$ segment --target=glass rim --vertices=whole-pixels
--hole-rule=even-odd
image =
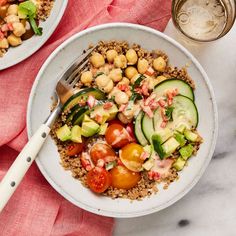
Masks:
[[[235,22],[236,18],[236,0],[233,0],[235,4],[235,12],[234,16],[232,20],[231,26],[225,31],[224,31],[226,27],[226,25],[225,25],[223,30],[221,34],[215,38],[209,39],[203,40],[205,39],[197,39],[193,37],[190,36],[183,31],[179,26],[179,25],[176,20],[176,17],[174,17],[174,5],[177,0],[172,0],[171,13],[171,17],[174,25],[180,32],[181,33],[186,37],[189,39],[190,39],[196,42],[209,42],[216,41],[216,40],[221,38],[227,34],[232,28]]]

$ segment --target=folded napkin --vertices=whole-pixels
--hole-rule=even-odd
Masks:
[[[26,128],[26,110],[29,94],[34,80],[40,68],[45,60],[54,49],[69,37],[75,33],[94,25],[111,22],[127,22],[141,24],[163,31],[170,17],[170,10],[171,0],[95,0],[91,1],[75,0],[69,0],[67,8],[63,17],[55,32],[42,48],[29,58],[15,66],[2,71],[0,71],[0,134],[0,179],[2,178],[13,161],[27,141]],[[70,236],[79,235],[111,235],[114,223],[112,218],[99,216],[85,211],[74,206],[63,198],[48,184],[39,171],[34,163],[24,178],[21,184],[3,211],[0,215],[0,229],[1,235],[14,236],[39,236],[43,235],[60,236],[66,235]]]

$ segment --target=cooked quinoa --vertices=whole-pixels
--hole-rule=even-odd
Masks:
[[[144,58],[148,61],[149,65],[152,65],[154,59],[160,57],[164,58],[166,65],[167,63],[165,70],[161,72],[155,71],[155,77],[164,76],[159,78],[167,80],[174,77],[178,79],[182,80],[186,82],[195,90],[195,86],[194,82],[188,74],[186,67],[181,68],[173,67],[169,64],[169,60],[167,55],[160,50],[156,50],[150,51],[143,49],[140,45],[136,44],[130,45],[125,41],[117,41],[113,40],[108,42],[100,41],[96,51],[102,55],[106,60],[106,52],[111,49],[116,50],[118,54],[125,54],[131,48],[135,50],[139,58]],[[146,172],[141,172],[141,178],[137,185],[129,190],[113,188],[111,185],[103,194],[103,195],[111,197],[112,199],[119,198],[126,198],[132,200],[140,200],[144,198],[152,195],[158,193],[159,183],[163,183],[163,189],[168,189],[168,186],[179,178],[177,170],[172,167],[169,174],[167,178],[162,178],[156,181],[149,179]],[[64,169],[70,171],[73,177],[81,181],[82,184],[86,187],[88,187],[86,183],[86,176],[87,172],[81,164],[80,155],[71,157],[66,154],[65,147],[67,146],[67,142],[62,142],[57,138],[56,134],[56,130],[61,127],[64,123],[67,115],[70,111],[66,111],[60,116],[54,125],[51,134],[52,138],[55,140],[61,160],[60,161]],[[193,144],[194,151],[192,152],[195,156],[202,140]],[[173,160],[176,160],[179,156],[179,154],[176,150],[172,155]],[[76,84],[79,89],[84,85],[81,81]],[[96,86],[93,81],[91,84],[92,87]],[[94,45],[90,45],[91,48]]]

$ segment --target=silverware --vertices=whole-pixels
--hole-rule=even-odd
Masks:
[[[80,56],[75,63],[70,66],[62,76],[58,82],[57,82],[55,91],[57,100],[57,105],[55,108],[43,124],[41,125],[22,150],[2,180],[0,184],[0,213],[20,183],[29,168],[35,159],[37,155],[44,143],[52,127],[54,122],[60,113],[63,105],[69,97],[76,92],[75,84],[79,81],[81,73],[87,69],[89,57],[96,47],[93,47]]]

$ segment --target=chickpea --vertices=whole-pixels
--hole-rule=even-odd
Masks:
[[[126,53],[126,57],[129,65],[133,65],[137,63],[138,57],[136,51],[133,49],[129,49]]]
[[[103,91],[107,93],[110,93],[114,87],[113,81],[111,80],[110,80],[107,85],[103,88]]]
[[[127,119],[127,118],[123,113],[119,112],[118,114],[118,118],[123,124],[127,124],[131,122],[133,120],[131,119]]]
[[[8,42],[6,38],[4,38],[0,40],[0,49],[7,49],[9,46]]]
[[[125,76],[129,79],[130,79],[136,75],[137,73],[138,75],[138,72],[135,67],[131,66],[130,66],[126,68],[125,71]]]
[[[16,36],[13,34],[12,34],[7,37],[8,43],[12,46],[17,46],[21,44],[22,42],[21,38]]]
[[[13,15],[9,15],[5,17],[5,21],[8,23],[20,22],[19,21],[19,17],[18,16],[11,14]]]
[[[90,57],[90,61],[95,68],[98,68],[104,65],[105,63],[104,57],[99,53],[95,53]]]
[[[114,58],[114,63],[115,67],[122,68],[123,68],[123,69],[127,67],[127,61],[125,56],[123,55],[119,55]]]
[[[162,82],[163,81],[167,79],[165,76],[157,76],[157,78],[155,80],[155,85]]]
[[[122,78],[122,70],[119,68],[115,68],[117,69],[112,69],[109,74],[109,77],[115,82],[119,82]]]
[[[140,74],[144,74],[147,70],[149,66],[148,61],[145,59],[139,59],[138,62],[137,67],[138,71]]]
[[[7,15],[16,15],[17,17],[18,13],[18,5],[17,4],[13,4],[9,6],[7,10]]]
[[[120,84],[124,84],[129,85],[130,81],[128,78],[124,77],[122,79],[118,84],[119,85]]]
[[[123,104],[129,103],[128,102],[129,98],[127,94],[124,92],[120,91],[116,93],[115,96],[115,102],[120,105]]]
[[[106,63],[104,66],[100,67],[97,71],[97,73],[101,72],[105,74],[106,75],[108,75],[110,71],[110,65]]]
[[[108,84],[111,79],[107,76],[104,74],[100,75],[95,79],[95,81],[96,83],[99,88],[103,88],[104,87]]]
[[[159,57],[155,59],[154,58],[153,65],[154,69],[160,72],[164,72],[166,67],[166,61],[162,58],[164,57]]]
[[[13,32],[15,36],[19,37],[23,35],[26,31],[26,30],[23,24],[19,22],[15,22],[12,24],[13,28]]]
[[[106,53],[107,60],[109,63],[113,63],[115,57],[119,55],[118,54],[116,50],[112,49],[113,50],[108,50]]]
[[[81,78],[80,79],[83,84],[87,86],[89,86],[93,80],[92,72],[90,71],[86,71],[81,74]]]

